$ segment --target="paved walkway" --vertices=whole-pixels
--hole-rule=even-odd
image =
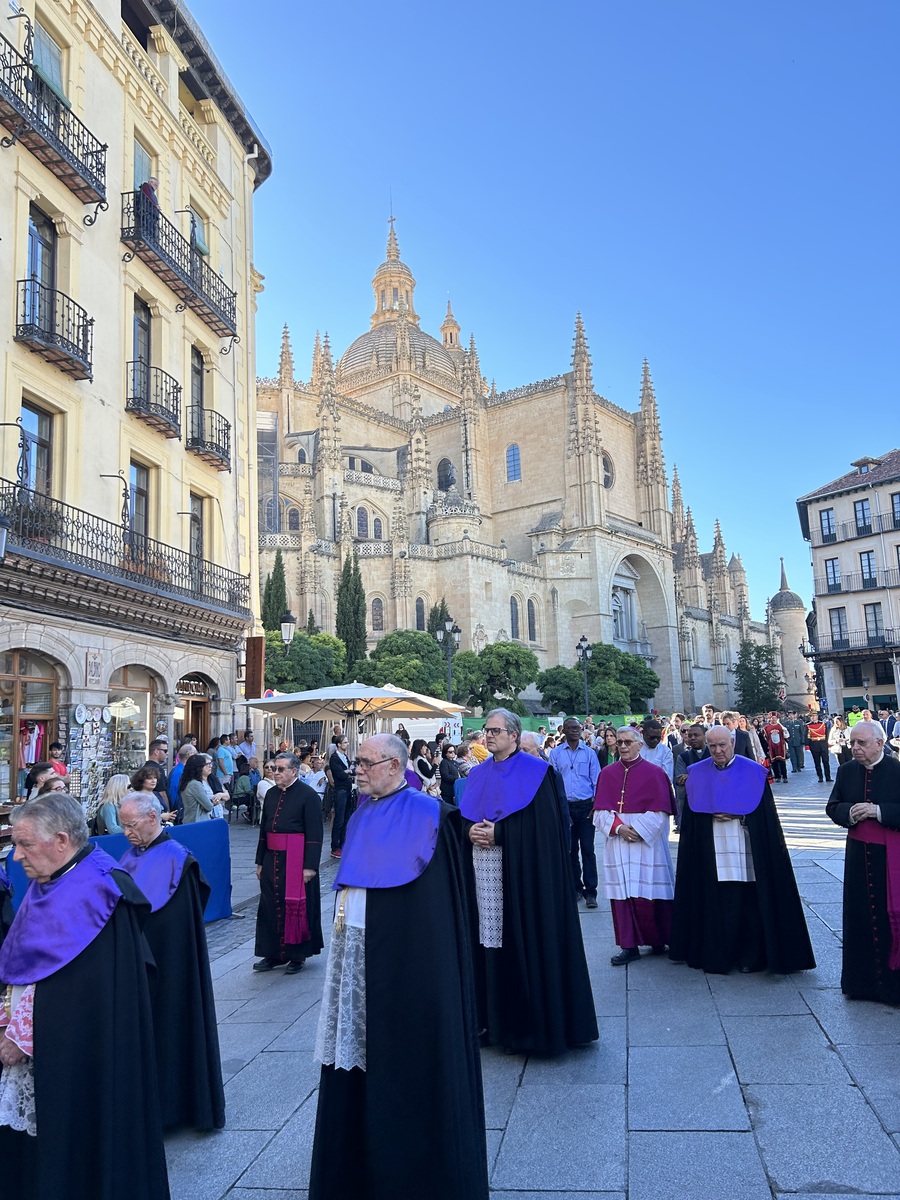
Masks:
[[[795,976],[708,976],[654,957],[621,970],[608,965],[614,944],[608,905],[581,915],[601,1034],[600,1044],[550,1062],[486,1051],[483,1056],[492,1200],[714,1200],[833,1199],[835,1194],[900,1198],[900,1013],[887,1007],[843,1000],[839,987],[843,834],[823,817],[828,791],[809,766],[775,790],[807,913],[818,968]],[[178,1135],[168,1141],[173,1200],[305,1200],[318,1071],[311,1058],[324,969],[324,954],[296,977],[252,974],[255,831],[244,825],[232,827],[236,905],[246,904],[241,917],[209,927],[228,1108],[227,1129],[212,1135]],[[323,867],[325,889],[335,872],[330,859]],[[429,1200],[425,1183],[420,1196],[396,1200]]]

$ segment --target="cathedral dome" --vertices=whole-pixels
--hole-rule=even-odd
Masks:
[[[380,369],[389,369],[393,364],[397,351],[398,320],[388,320],[377,325],[355,340],[345,352],[338,363],[337,372],[339,376],[371,367],[375,358]],[[417,325],[408,322],[407,329],[413,366],[424,369],[426,366],[456,382],[457,378],[455,365],[452,357],[438,340],[420,329]]]

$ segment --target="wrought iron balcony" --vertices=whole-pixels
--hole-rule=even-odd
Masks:
[[[847,653],[859,655],[861,651],[878,650],[900,646],[900,630],[884,629],[874,633],[860,630],[848,631],[842,635],[820,634],[815,643],[804,643],[804,653],[809,657],[829,658]]]
[[[83,202],[106,207],[106,146],[97,139],[36,72],[34,66],[0,34],[0,120],[10,131],[10,136],[0,140],[0,146],[8,147],[18,141],[29,150]]]
[[[141,360],[127,363],[127,384],[126,411],[130,412],[168,438],[181,438],[181,399],[182,389],[178,381],[157,367],[150,366]]]
[[[190,405],[187,410],[186,448],[219,471],[231,470],[230,443],[231,428],[229,422],[219,414],[200,405]]]
[[[233,337],[237,334],[236,295],[210,267],[203,256],[166,216],[138,190],[122,193],[122,213],[121,240],[131,248],[126,261],[135,255],[141,258],[159,278],[163,279],[185,307],[191,307],[219,337]]]
[[[900,572],[896,569],[881,570],[874,574],[848,573],[837,579],[818,577],[814,578],[814,588],[816,596],[822,596],[859,591],[866,591],[900,586]]]
[[[68,296],[33,279],[18,281],[18,300],[15,338],[73,378],[83,380],[92,380],[93,318],[89,318],[85,310]]]
[[[239,614],[249,610],[250,596],[249,578],[130,530],[126,525],[107,521],[7,480],[0,480],[0,513],[10,520],[7,553],[20,551],[52,570],[54,564],[72,566],[93,576],[122,581],[168,595],[184,597],[196,604],[211,605]]]
[[[812,545],[817,548],[843,541],[872,536],[874,533],[893,532],[900,529],[900,513],[888,512],[872,514],[868,522],[852,520],[836,523],[832,531],[827,532],[814,528],[810,530],[810,540]]]

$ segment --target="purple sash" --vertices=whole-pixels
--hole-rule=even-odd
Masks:
[[[82,953],[104,929],[122,895],[111,873],[119,864],[103,850],[93,847],[90,853],[60,877],[46,883],[31,881],[0,951],[0,981],[6,984],[25,985],[39,982],[60,970]]]
[[[726,813],[735,816],[747,815],[758,807],[764,793],[768,773],[767,769],[754,761],[743,756],[736,755],[727,767],[718,769],[711,758],[690,765],[685,786],[688,805],[693,812],[709,814]]]
[[[466,786],[460,802],[460,810],[467,820],[475,822],[486,820],[493,822],[504,818],[527,807],[531,802],[550,768],[546,762],[532,755],[519,751],[500,762],[490,758],[471,770],[466,778]]]
[[[355,811],[348,825],[340,863],[333,887],[335,891],[343,887],[381,888],[394,887],[411,882],[421,875],[433,857],[437,842],[440,819],[440,801],[422,792],[405,786],[400,790],[382,799],[369,799]]]
[[[144,848],[130,847],[119,861],[119,866],[130,874],[141,891],[150,902],[152,912],[158,911],[172,898],[180,883],[187,860],[190,856],[189,851],[180,843],[168,838],[158,844]]]

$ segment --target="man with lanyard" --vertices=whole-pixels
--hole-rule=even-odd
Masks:
[[[550,751],[549,761],[563,781],[571,824],[570,833],[570,856],[576,891],[585,898],[586,908],[597,909],[598,870],[594,845],[595,831],[592,815],[594,795],[600,772],[599,761],[595,752],[582,741],[582,727],[577,718],[569,717],[563,724],[565,743]]]
[[[831,722],[822,721],[820,713],[812,713],[810,721],[806,728],[806,744],[810,749],[819,782],[831,782],[831,776],[830,759],[827,740]]]
[[[161,823],[159,802],[156,796],[133,792],[125,796],[120,807],[121,823],[130,846],[120,860],[120,867],[129,873],[152,907],[143,929],[157,968],[151,975],[151,992],[156,1030],[157,1081],[164,1129],[186,1127],[203,1131],[225,1126],[225,1106],[215,1006],[203,914],[211,890],[194,856],[183,845],[172,839]],[[178,1012],[178,1020],[169,1019]]]
[[[256,954],[263,956],[252,968],[263,973],[286,964],[285,974],[295,974],[302,969],[307,958],[320,952],[323,946],[319,876],[323,829],[320,798],[314,790],[298,779],[300,761],[293,753],[283,752],[276,756],[274,769],[275,785],[266,792],[260,822],[260,834],[256,857],[256,871],[261,890],[256,929]]]

